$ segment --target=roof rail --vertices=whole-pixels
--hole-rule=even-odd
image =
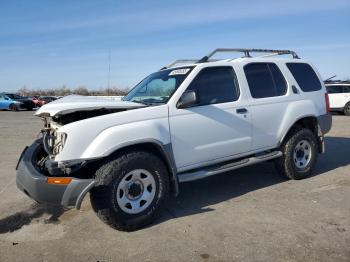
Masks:
[[[251,57],[250,53],[252,52],[257,53],[270,53],[274,55],[284,55],[289,54],[293,56],[293,58],[298,59],[299,59],[298,55],[293,51],[289,50],[284,50],[264,49],[255,49],[237,48],[217,48],[206,56],[205,56],[197,62],[200,63],[207,62],[209,59],[217,53],[224,52],[237,52],[244,53],[244,56],[247,57]]]
[[[324,83],[329,84],[350,84],[350,79],[346,80],[324,80]]]
[[[172,67],[177,64],[190,63],[195,63],[199,60],[197,59],[178,59],[166,66],[166,68],[168,68]]]

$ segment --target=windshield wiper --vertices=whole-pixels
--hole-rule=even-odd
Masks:
[[[141,100],[137,101],[143,104],[150,105],[160,104],[164,104],[164,102],[162,101],[157,100],[157,99],[150,98],[148,99]]]
[[[146,105],[148,104],[141,102],[143,101],[129,101],[132,102]],[[127,100],[126,99],[126,101],[127,101]]]

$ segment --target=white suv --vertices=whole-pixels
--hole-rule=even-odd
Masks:
[[[326,88],[329,95],[330,105],[330,109],[333,111],[338,111],[342,112],[346,115],[350,116],[350,81],[328,81],[330,82],[325,82]]]
[[[84,197],[89,191],[92,208],[104,222],[120,230],[133,230],[151,222],[165,203],[170,193],[177,195],[179,191],[179,183],[199,179],[272,159],[276,165],[278,172],[292,179],[300,179],[310,175],[315,165],[318,153],[324,152],[323,136],[332,128],[328,105],[328,96],[318,73],[310,63],[299,58],[294,52],[285,50],[239,49],[218,49],[198,61],[180,60],[148,76],[138,84],[120,101],[74,96],[66,97],[43,106],[35,113],[46,122],[41,137],[23,151],[17,167],[17,186],[35,201],[79,207]],[[217,52],[243,52],[244,56],[236,59],[210,60]],[[251,53],[265,53],[264,57],[252,57]],[[292,58],[277,58],[278,55],[292,55]],[[188,64],[175,67],[179,62]]]

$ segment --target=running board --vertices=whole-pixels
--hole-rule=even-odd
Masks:
[[[181,183],[205,178],[210,176],[229,171],[237,169],[243,167],[252,165],[272,159],[277,158],[282,156],[282,151],[274,151],[269,153],[257,155],[252,157],[243,159],[235,162],[227,163],[223,165],[217,165],[199,170],[182,173],[178,174],[178,181]]]

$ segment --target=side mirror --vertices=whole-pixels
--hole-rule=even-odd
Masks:
[[[194,91],[186,91],[181,97],[177,104],[177,108],[183,109],[184,108],[188,108],[192,106],[197,105],[199,101],[198,100],[197,93]]]

